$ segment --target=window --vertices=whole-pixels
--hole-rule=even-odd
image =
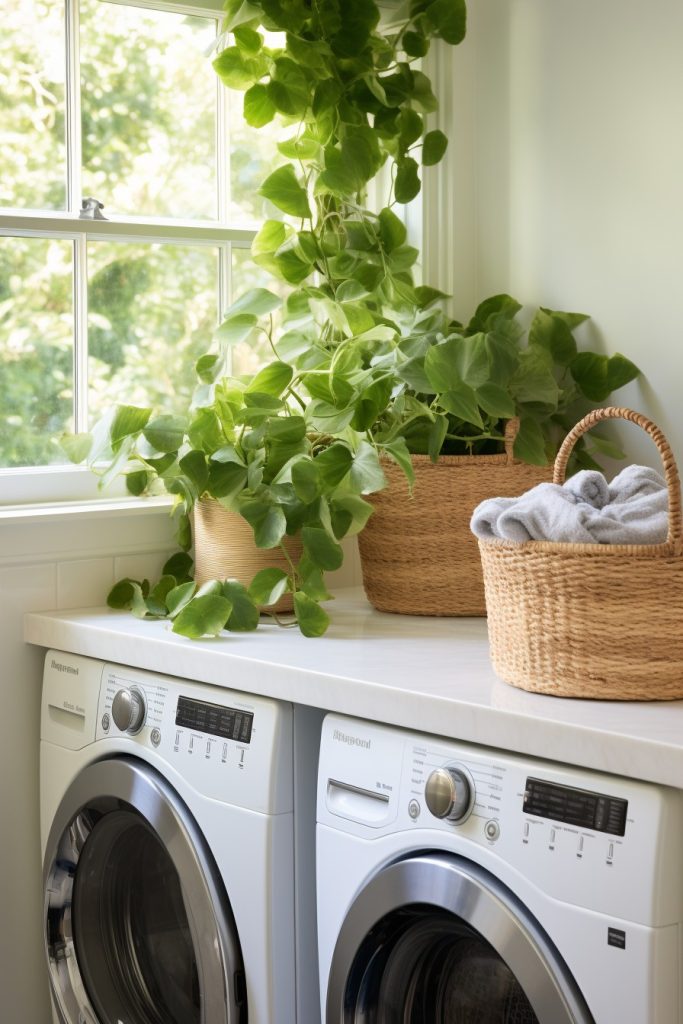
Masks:
[[[194,385],[193,362],[210,347],[212,335],[235,289],[253,281],[255,269],[244,259],[263,213],[256,188],[277,163],[276,135],[252,131],[242,122],[242,94],[231,95],[220,84],[209,60],[220,30],[221,0],[197,0],[190,4],[148,0],[5,0],[0,41],[0,473],[0,502],[24,500],[55,497],[54,482],[69,477],[92,487],[88,471],[68,471],[54,436],[64,430],[87,431],[105,408],[120,400],[174,411],[183,406]]]

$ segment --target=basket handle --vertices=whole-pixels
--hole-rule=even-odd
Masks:
[[[681,493],[679,476],[675,458],[665,435],[653,422],[643,415],[630,409],[621,407],[609,407],[594,409],[575,425],[565,438],[557,454],[554,466],[553,483],[564,484],[567,465],[571,453],[578,439],[592,428],[598,422],[609,419],[625,419],[634,423],[647,432],[654,442],[662,460],[665,478],[668,491],[668,526],[667,543],[673,546],[675,553],[679,554],[683,549],[683,522],[681,510]]]
[[[506,421],[504,435],[504,447],[508,462],[516,461],[514,454],[514,443],[519,430],[520,422],[519,417],[514,417]]]

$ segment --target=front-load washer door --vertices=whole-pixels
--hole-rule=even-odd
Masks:
[[[464,858],[437,853],[408,857],[380,870],[357,896],[344,921],[334,951],[328,982],[326,1024],[594,1024],[593,1018],[559,954],[541,927],[510,891],[485,870]]]
[[[192,815],[169,784],[146,763],[121,757],[93,763],[78,775],[65,794],[51,828],[44,865],[46,947],[53,1001],[63,1024],[242,1024],[247,1018],[243,965],[236,929],[225,890],[214,861]]]

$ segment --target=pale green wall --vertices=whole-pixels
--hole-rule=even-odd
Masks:
[[[583,340],[611,352],[620,350],[641,366],[646,379],[619,392],[619,400],[651,414],[668,434],[679,459],[683,462],[683,326],[679,308],[683,301],[683,4],[678,0],[597,0],[471,0],[469,37],[452,58],[460,63],[452,76],[456,96],[450,129],[461,158],[473,151],[471,209],[464,202],[454,232],[467,235],[467,248],[453,267],[454,291],[464,301],[507,289],[525,302],[588,312],[594,319]],[[635,428],[627,427],[626,442],[638,459],[653,461],[646,441],[641,445]]]

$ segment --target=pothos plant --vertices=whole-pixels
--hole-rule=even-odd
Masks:
[[[187,558],[175,558],[155,588],[144,581],[120,581],[110,596],[110,603],[130,606],[139,615],[174,615],[174,630],[195,635],[256,626],[259,605],[271,602],[284,588],[293,591],[296,619],[305,635],[320,635],[326,627],[324,572],[341,564],[340,539],[361,529],[372,509],[363,496],[383,486],[380,452],[409,463],[404,441],[377,444],[366,430],[380,396],[370,388],[354,409],[337,410],[341,396],[349,407],[353,400],[344,380],[344,340],[352,338],[370,347],[400,334],[416,308],[439,293],[414,287],[411,269],[419,253],[406,243],[405,229],[393,206],[414,199],[420,188],[419,164],[437,164],[448,144],[442,131],[427,129],[426,116],[438,106],[428,78],[418,66],[434,37],[455,45],[466,35],[465,0],[418,0],[390,30],[379,29],[380,11],[374,0],[256,0],[227,0],[223,48],[213,63],[227,87],[244,91],[244,117],[251,126],[262,129],[276,117],[293,126],[290,138],[278,146],[284,162],[262,184],[260,192],[275,215],[265,221],[252,246],[253,259],[290,287],[280,315],[282,330],[276,335],[272,316],[280,303],[272,292],[257,288],[238,299],[217,333],[216,348],[197,363],[199,385],[186,419],[128,406],[117,407],[90,435],[64,441],[72,457],[95,465],[110,456],[102,482],[123,471],[132,493],[144,493],[159,484],[176,498],[181,548],[191,547],[190,512],[200,496],[209,496],[235,509],[251,523],[258,546],[280,545],[286,533],[301,532],[304,554],[288,574],[273,569],[260,574],[248,589],[214,583],[195,593]],[[249,381],[227,377],[231,346],[265,331],[274,359]],[[392,197],[377,215],[364,209],[366,186],[387,163]],[[279,45],[267,46],[264,31],[281,33]],[[333,373],[322,363],[334,359]]]
[[[436,164],[447,149],[446,135],[426,125],[438,102],[419,63],[435,37],[454,46],[465,37],[465,0],[411,0],[406,14],[388,30],[379,29],[379,9],[374,0],[228,0],[224,34],[228,44],[213,61],[217,73],[230,88],[244,90],[244,117],[251,126],[262,129],[277,117],[292,126],[291,137],[277,146],[285,161],[261,184],[260,193],[279,214],[266,220],[252,243],[252,259],[288,287],[285,300],[263,287],[251,290],[234,302],[217,332],[214,348],[197,362],[198,386],[186,418],[155,414],[149,409],[119,406],[89,435],[64,442],[73,458],[95,464],[111,456],[102,480],[124,471],[130,492],[141,495],[160,486],[175,497],[180,547],[191,547],[190,513],[197,500],[208,496],[237,511],[251,524],[259,547],[282,546],[285,535],[301,534],[304,556],[287,571],[273,568],[260,572],[249,586],[217,580],[196,589],[187,553],[169,561],[158,584],[124,579],[114,587],[108,602],[143,616],[171,616],[174,630],[192,637],[257,627],[260,606],[273,603],[286,589],[293,593],[295,617],[304,635],[317,637],[327,629],[325,572],[342,564],[341,539],[362,529],[373,508],[366,497],[384,486],[383,457],[394,459],[412,480],[411,452],[498,450],[506,417],[520,416],[516,453],[529,462],[547,462],[573,402],[582,396],[597,402],[638,372],[626,359],[578,352],[572,332],[586,317],[540,309],[523,346],[518,303],[507,295],[484,301],[466,326],[450,319],[440,306],[443,293],[415,282],[413,271],[418,255],[395,208],[420,192],[420,165]],[[251,378],[229,376],[231,347],[251,339],[265,339],[273,359]],[[365,208],[366,189],[385,166],[390,185],[387,203],[376,213]],[[263,31],[283,33],[281,45],[267,47]]]

